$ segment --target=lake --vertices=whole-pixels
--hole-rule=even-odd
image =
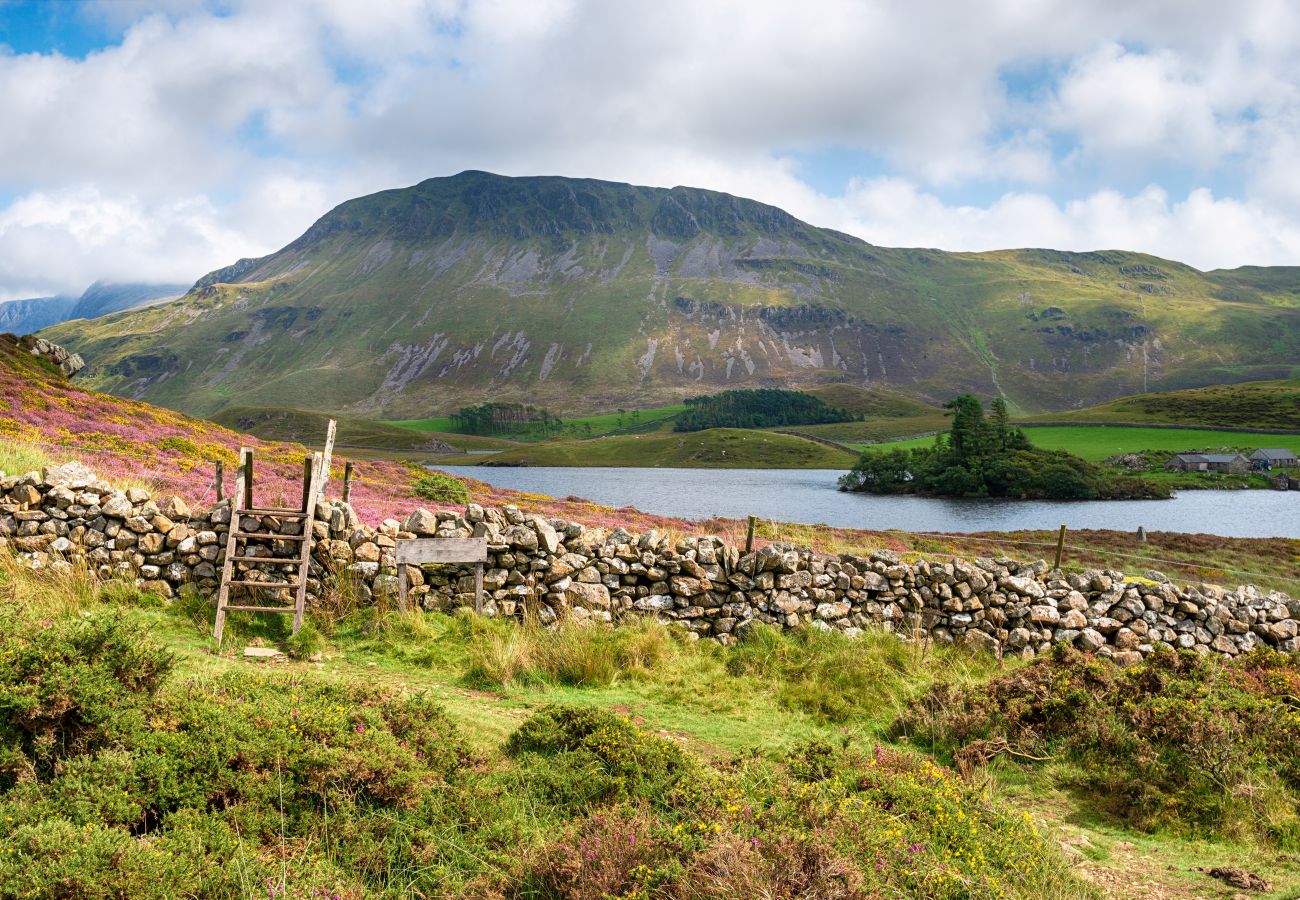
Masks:
[[[881,530],[962,532],[1054,529],[1063,523],[1072,529],[1156,530],[1214,534],[1237,537],[1300,537],[1300,493],[1263,490],[1181,492],[1172,500],[1063,502],[1057,501],[955,500],[906,496],[886,497],[838,492],[835,485],[841,470],[514,467],[439,466],[443,470],[506,488],[556,497],[577,496],[608,506],[633,506],[645,512],[689,519],[756,516],[779,521]]]

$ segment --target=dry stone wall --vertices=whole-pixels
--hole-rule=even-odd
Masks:
[[[614,623],[631,616],[654,616],[686,629],[689,635],[729,643],[758,621],[782,628],[812,627],[854,634],[879,626],[907,636],[968,643],[998,654],[1033,655],[1063,642],[1125,662],[1135,662],[1161,645],[1234,655],[1265,646],[1300,652],[1300,600],[1246,586],[1231,590],[1208,584],[1178,587],[1156,572],[1136,581],[1115,570],[1062,573],[1041,561],[1026,563],[1003,558],[904,562],[890,551],[828,557],[785,544],[770,544],[748,554],[709,535],[674,541],[656,531],[634,534],[471,504],[462,512],[415,510],[404,523],[386,519],[377,529],[359,523],[350,506],[333,500],[315,505],[309,592],[313,601],[344,582],[366,602],[396,591],[394,547],[400,537],[487,537],[490,551],[485,581],[486,615]],[[215,593],[232,513],[228,503],[196,512],[176,497],[154,498],[141,489],[118,491],[78,464],[45,473],[0,477],[0,541],[30,566],[66,566],[81,558],[104,576],[130,577],[169,597],[186,584]],[[413,599],[425,609],[447,610],[474,602],[471,569],[408,569]],[[244,515],[242,529],[289,535],[300,533],[303,522]],[[245,580],[277,580],[282,570],[255,562],[238,564]],[[297,545],[287,542],[261,551],[289,557]]]

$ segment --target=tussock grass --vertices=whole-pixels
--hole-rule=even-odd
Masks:
[[[615,629],[566,621],[548,629],[531,620],[520,626],[462,617],[463,636],[467,639],[466,680],[480,687],[507,688],[514,684],[554,684],[574,686],[607,686],[625,678],[649,678],[682,655],[681,640],[666,626],[652,619],[640,619]]]
[[[20,475],[52,465],[52,459],[43,449],[33,445],[0,438],[0,470],[9,475]]]
[[[84,562],[68,562],[59,560],[35,569],[26,561],[6,550],[0,550],[0,604],[16,607],[30,614],[54,617],[76,614],[108,604],[122,606],[153,606],[161,604],[161,597],[137,588],[133,581],[113,578],[102,578]]]

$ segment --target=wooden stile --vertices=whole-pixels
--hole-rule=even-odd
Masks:
[[[253,503],[253,450],[244,446],[240,451],[240,462],[235,492],[230,504],[231,508],[213,638],[221,645],[226,617],[229,611],[294,613],[293,633],[297,634],[303,623],[305,612],[307,583],[313,542],[314,509],[323,463],[322,454],[316,453],[304,459],[304,483],[301,509],[258,508]],[[290,606],[275,606],[262,603],[230,604],[231,588],[254,590],[294,590],[294,604]],[[266,581],[235,577],[235,562],[296,567],[296,580]],[[246,514],[257,517],[268,516],[301,523],[300,534],[294,535],[275,532],[248,532],[243,530],[242,520]],[[251,555],[247,550],[239,552],[240,541],[259,540],[297,544],[298,552],[295,557]]]

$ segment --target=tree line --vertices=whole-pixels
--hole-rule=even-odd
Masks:
[[[854,421],[854,417],[844,409],[830,406],[816,396],[804,392],[779,389],[742,389],[686,399],[687,409],[678,417],[674,431],[689,432],[721,427],[744,428],[761,428],[832,423]]]
[[[545,409],[518,403],[487,402],[462,408],[450,416],[458,431],[464,433],[478,435],[537,433],[547,436],[559,433],[562,428],[562,420]]]

